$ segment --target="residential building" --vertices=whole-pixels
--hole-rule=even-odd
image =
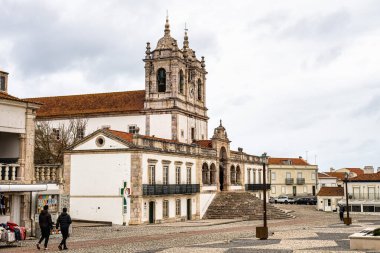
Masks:
[[[318,172],[318,176],[317,191],[318,191],[323,187],[335,187],[337,186],[337,182],[338,178],[330,175],[324,172]]]
[[[47,185],[34,185],[34,165],[33,161],[34,155],[34,147],[35,125],[36,110],[41,106],[37,103],[15,97],[8,94],[8,73],[0,70],[0,193],[4,208],[0,208],[0,223],[5,223],[8,221],[13,221],[21,226],[25,226],[29,233],[33,225],[32,222],[32,215],[31,192],[47,189]]]
[[[315,196],[316,194],[317,180],[318,166],[310,164],[301,157],[297,158],[275,158],[271,157],[269,160],[268,170],[269,168],[269,180],[271,187],[270,196],[275,197],[282,195],[302,196],[311,195]]]
[[[342,187],[336,187],[329,186],[331,187],[321,187],[317,195],[317,210],[324,211],[337,211],[338,209],[338,203],[343,199],[344,193],[344,188]]]

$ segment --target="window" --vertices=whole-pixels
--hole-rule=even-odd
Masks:
[[[77,138],[82,139],[84,138],[85,133],[85,129],[83,128],[77,128]]]
[[[105,141],[104,137],[102,136],[98,136],[100,137],[97,137],[95,142],[98,147],[102,147],[104,145]]]
[[[282,186],[281,189],[282,194],[286,194],[286,187],[284,186]]]
[[[184,130],[181,130],[181,136],[183,139],[184,135]]]
[[[248,184],[251,184],[251,169],[247,169],[247,172]]]
[[[372,205],[363,205],[363,212],[375,212],[375,207]]]
[[[0,89],[1,91],[5,91],[6,90],[5,85],[5,77],[4,76],[0,76]]]
[[[327,185],[324,183],[323,182],[322,187],[325,187]]]
[[[155,184],[155,165],[149,165],[149,169],[148,174],[149,179],[147,180],[149,180],[149,184]]]
[[[303,188],[303,192],[306,193],[307,193],[307,186],[304,186]]]
[[[289,179],[291,178],[291,173],[290,172],[286,172],[286,178]]]
[[[176,199],[176,216],[180,216],[181,214],[181,199]]]
[[[52,134],[54,139],[59,141],[60,139],[60,130],[56,128],[53,128],[53,134]]]
[[[314,180],[315,180],[315,175],[314,171],[311,175],[311,179]]]
[[[277,173],[273,172],[271,174],[271,179],[272,181],[276,181],[276,174]]]
[[[200,79],[198,79],[198,85],[197,83],[198,87],[198,100],[202,100],[202,84]]]
[[[271,189],[271,193],[274,194],[276,193],[276,186],[272,186]]]
[[[136,134],[134,133],[138,133],[138,129],[137,125],[129,125],[128,128],[129,133]]]
[[[168,181],[169,173],[169,167],[167,166],[163,166],[163,184],[167,185],[169,180]]]
[[[195,128],[192,127],[191,130],[191,140],[195,140]]]
[[[261,171],[259,171],[258,174],[258,184],[261,184],[262,179],[261,175]]]
[[[181,184],[181,167],[176,167],[176,184]]]
[[[252,183],[255,184],[256,182],[256,172],[257,171],[253,170],[252,175],[252,180],[253,178]]]
[[[187,184],[191,184],[191,167],[187,167]]]
[[[158,68],[157,75],[157,88],[158,92],[166,92],[166,73],[165,69],[161,68],[159,70]]]
[[[241,171],[239,165],[236,169],[236,184],[241,185]]]
[[[209,169],[207,163],[204,163],[202,166],[202,183],[206,185],[206,184],[210,184],[209,177]]]
[[[184,75],[182,70],[180,70],[179,75],[179,93],[184,94]]]
[[[230,182],[232,185],[236,184],[236,173],[235,168],[233,165],[230,170]]]
[[[163,203],[163,218],[168,218],[169,216],[169,202],[168,200],[164,200]]]
[[[300,178],[298,179],[302,178],[302,172],[297,172],[297,178]]]
[[[211,164],[210,175],[210,184],[216,184],[216,168],[214,164]]]

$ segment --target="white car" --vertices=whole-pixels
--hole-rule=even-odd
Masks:
[[[291,204],[295,203],[295,199],[293,197],[285,196],[280,196],[274,199],[274,203],[280,203],[289,204],[287,203]]]

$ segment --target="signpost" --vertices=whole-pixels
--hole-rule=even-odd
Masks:
[[[126,216],[128,212],[127,200],[130,194],[130,188],[127,187],[127,182],[125,181],[123,182],[123,186],[120,190],[120,195],[123,196],[123,225],[126,226]]]

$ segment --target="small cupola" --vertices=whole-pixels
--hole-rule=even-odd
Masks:
[[[0,92],[3,92],[7,93],[8,83],[8,73],[3,71],[0,68]]]

